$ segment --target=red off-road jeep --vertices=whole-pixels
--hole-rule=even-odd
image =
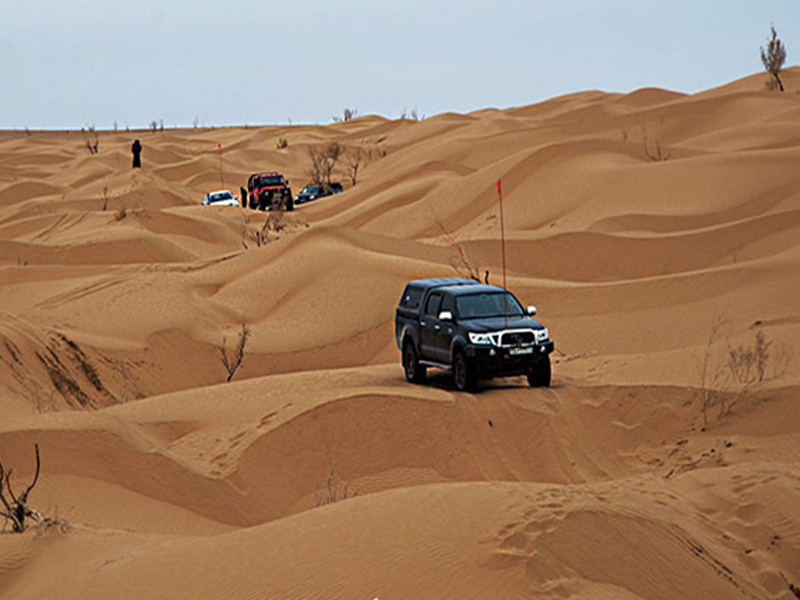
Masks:
[[[275,208],[280,208],[291,211],[294,207],[294,201],[288,180],[284,179],[283,175],[276,172],[252,174],[248,180],[248,194],[247,205],[252,209],[265,210]]]

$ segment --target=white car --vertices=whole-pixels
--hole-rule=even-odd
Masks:
[[[238,197],[227,190],[216,191],[207,193],[202,203],[205,206],[211,205],[218,206],[226,206],[239,207]]]

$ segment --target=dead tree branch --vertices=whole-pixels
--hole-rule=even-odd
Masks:
[[[41,464],[38,444],[35,445],[36,468],[34,478],[22,494],[17,497],[14,492],[11,483],[11,477],[13,469],[6,470],[0,459],[0,500],[5,510],[0,510],[0,516],[4,517],[5,522],[11,521],[12,529],[15,533],[23,533],[27,528],[26,520],[30,518],[38,523],[43,520],[39,513],[28,506],[28,497],[38,482]],[[10,499],[5,496],[5,489],[9,493]]]
[[[452,265],[454,269],[459,275],[464,276],[478,282],[482,282],[478,268],[473,266],[469,260],[466,251],[460,242],[449,232],[441,221],[437,219],[435,221],[441,230],[447,242],[457,250],[460,263],[466,273],[462,273],[462,270],[455,264]],[[485,281],[488,282],[489,272],[485,272]]]
[[[250,331],[246,324],[242,322],[236,346],[231,355],[229,356],[226,346],[226,340],[224,336],[221,344],[217,349],[219,358],[226,370],[227,374],[226,382],[230,382],[238,369],[242,364],[245,353],[245,348],[250,335]]]

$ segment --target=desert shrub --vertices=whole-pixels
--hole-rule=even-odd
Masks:
[[[94,125],[87,128],[84,132],[84,139],[85,145],[89,153],[93,155],[99,153],[99,137],[97,133]]]
[[[784,87],[780,78],[780,72],[785,62],[787,54],[786,49],[782,42],[777,36],[776,28],[772,25],[771,30],[771,39],[768,40],[767,48],[761,47],[761,59],[766,71],[770,74],[769,86],[773,89],[777,89],[783,92]]]
[[[31,482],[19,496],[14,492],[11,479],[14,469],[6,469],[0,457],[0,517],[4,518],[3,530],[9,521],[12,527],[12,531],[16,533],[23,533],[28,528],[30,520],[39,525],[47,519],[38,512],[30,507],[28,500],[30,494],[38,483],[41,465],[39,448],[38,444],[35,444],[35,458],[36,464],[34,477]]]
[[[109,190],[108,186],[104,186],[102,191],[102,195],[100,201],[102,211],[106,211],[110,200]]]
[[[306,170],[306,174],[313,184],[322,185],[329,187],[331,182],[331,175],[338,162],[346,151],[345,145],[334,141],[320,147],[309,146],[308,152],[311,163],[310,167]]]
[[[703,428],[731,414],[737,403],[747,396],[753,385],[766,379],[771,356],[770,349],[772,343],[761,329],[756,332],[752,343],[735,346],[727,344],[721,356],[719,350],[719,338],[723,323],[722,317],[717,317],[712,324],[701,367],[700,396]],[[774,369],[773,376],[777,377],[782,375],[789,365],[791,354],[782,346],[778,357],[780,364]]]
[[[666,146],[663,123],[663,118],[659,123],[654,134],[648,132],[647,125],[642,125],[641,129],[643,149],[646,157],[653,162],[662,162],[667,161],[670,157],[670,153]]]
[[[243,361],[245,354],[245,349],[250,336],[250,331],[246,324],[242,322],[236,345],[231,354],[229,356],[226,344],[226,339],[224,335],[221,345],[217,347],[217,351],[219,359],[225,368],[227,373],[227,377],[226,382],[230,382]]]
[[[289,143],[286,137],[280,137],[276,145],[277,149],[285,149],[289,147]]]
[[[341,481],[336,474],[336,468],[332,463],[329,467],[326,479],[324,485],[317,485],[315,492],[315,505],[318,507],[334,503],[355,497],[356,494],[351,492],[349,483]]]
[[[358,109],[344,108],[341,116],[335,115],[333,117],[333,122],[345,122],[350,121],[357,117],[358,113]]]
[[[365,164],[369,154],[360,146],[354,146],[349,148],[345,155],[345,162],[347,169],[348,177],[350,178],[352,186],[355,187],[357,183],[359,169]]]
[[[471,262],[462,244],[452,235],[438,218],[434,218],[435,221],[448,244],[457,251],[457,259],[451,261],[451,265],[456,273],[461,277],[471,279],[480,283],[481,279],[478,267]],[[489,276],[489,271],[487,270],[484,277],[484,281],[488,284]]]

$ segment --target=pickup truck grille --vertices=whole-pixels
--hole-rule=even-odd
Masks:
[[[511,332],[503,334],[501,341],[501,346],[512,346],[529,345],[535,343],[535,337],[533,331],[520,331],[516,332]]]

